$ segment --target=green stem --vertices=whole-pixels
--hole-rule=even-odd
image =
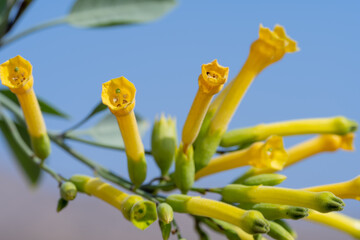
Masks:
[[[66,134],[62,136],[63,138],[72,140],[84,143],[90,145],[106,148],[111,149],[123,151],[125,151],[125,148],[123,147],[119,147],[106,144],[93,141],[85,139],[75,136],[74,136],[70,134]],[[145,154],[150,155],[151,155],[151,151],[147,150],[145,150]]]
[[[105,179],[118,185],[133,192],[146,198],[152,201],[157,203],[162,202],[164,198],[158,195],[154,196],[141,189],[137,188],[134,188],[134,185],[125,179],[119,176],[97,163],[93,162],[93,161],[77,152],[64,143],[62,139],[55,135],[51,134],[49,134],[50,139],[56,144],[71,155],[92,169],[98,174]]]
[[[68,180],[56,173],[56,172],[46,165],[43,162],[40,158],[36,157],[32,150],[28,146],[22,138],[15,125],[7,116],[0,111],[0,116],[4,121],[4,122],[10,130],[15,140],[19,145],[23,151],[27,154],[29,158],[43,170],[46,172],[56,180],[59,184],[63,181],[64,181]]]
[[[65,23],[66,21],[66,17],[62,18],[51,20],[47,22],[43,23],[40,24],[27,29],[11,37],[4,39],[3,38],[0,42],[0,47],[11,43],[17,40],[34,32],[47,28],[60,24]]]
[[[172,222],[173,226],[175,229],[178,239],[178,240],[182,239],[182,238],[181,234],[180,229],[175,219],[175,217]]]

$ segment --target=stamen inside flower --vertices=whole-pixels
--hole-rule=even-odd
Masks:
[[[206,72],[206,73],[209,81],[213,83],[218,83],[222,81],[219,81],[219,75],[215,72],[210,71]]]
[[[121,108],[126,108],[127,106],[131,104],[131,100],[129,99],[129,95],[130,95],[127,89],[123,89],[117,88],[114,92],[114,94],[110,96],[110,101],[114,107]]]

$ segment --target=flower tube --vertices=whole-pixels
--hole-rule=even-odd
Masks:
[[[249,148],[242,150],[236,151],[226,154],[224,154],[210,161],[210,163],[195,174],[195,180],[205,176],[227,170],[239,167],[250,165],[259,168],[273,169],[277,170],[281,170],[285,163],[288,157],[286,152],[284,148],[282,138],[278,136],[272,136],[265,142],[259,142],[252,144]]]
[[[272,135],[285,136],[309,134],[333,134],[344,135],[348,133],[353,132],[357,130],[358,124],[354,121],[341,116],[337,117],[329,118],[307,119],[303,119],[281,122],[272,123],[268,124],[262,124],[252,127],[244,128],[240,129],[232,130],[224,134],[221,141],[220,146],[225,147],[229,147],[263,140]]]
[[[308,191],[317,192],[328,191],[343,199],[355,199],[360,201],[360,176],[357,176],[357,177],[351,180],[344,182],[337,183],[318,186],[311,187],[303,189]]]
[[[308,216],[308,209],[303,207],[292,206],[288,205],[284,205],[268,203],[258,203],[254,204],[250,203],[251,204],[241,204],[239,207],[243,209],[250,210],[250,209],[255,210],[256,210],[262,213],[265,218],[269,220],[286,219],[293,219],[295,220],[303,218],[307,216]]]
[[[195,169],[193,155],[193,147],[192,145],[198,135],[206,113],[210,104],[213,95],[219,92],[222,88],[227,79],[229,70],[227,67],[223,67],[218,64],[217,59],[210,63],[202,65],[202,72],[199,77],[198,80],[199,87],[196,95],[186,120],[182,132],[182,140],[177,152],[175,159],[175,184],[184,194],[190,189],[193,184],[194,180]]]
[[[102,181],[98,178],[93,178],[83,175],[75,175],[70,178],[70,182],[74,183],[78,191],[94,196],[106,202],[121,211],[126,219],[132,222],[134,226],[142,230],[146,229],[150,225],[157,219],[157,212],[155,203],[145,200],[141,197],[136,195],[130,195],[123,192],[114,187],[107,183]]]
[[[239,227],[249,234],[264,233],[269,232],[269,226],[267,222],[260,212],[252,210],[248,211],[243,210],[234,206],[221,202],[204,198],[187,196],[187,195],[174,194],[167,197],[166,202],[172,207],[174,211],[182,213],[187,213],[198,216],[202,216],[209,217],[224,221]]]
[[[133,109],[135,105],[135,96],[136,90],[134,85],[124,77],[113,79],[107,82],[102,85],[102,102],[109,107],[110,111],[114,114],[117,120],[125,146],[128,163],[128,167],[129,177],[135,186],[139,186],[145,180],[147,167],[144,151],[144,147],[140,136],[136,119]]]
[[[276,25],[273,31],[260,25],[259,35],[259,39],[253,42],[250,48],[249,56],[240,72],[230,84],[225,94],[219,95],[224,99],[213,101],[218,103],[217,109],[211,108],[215,113],[210,122],[208,127],[202,137],[201,141],[197,141],[196,149],[194,155],[197,170],[198,170],[206,166],[216,151],[222,136],[226,131],[229,123],[231,119],[247,90],[251,83],[260,72],[268,66],[278,61],[287,53],[294,52],[298,50],[296,42],[291,39],[287,36],[283,27]]]
[[[341,211],[345,205],[343,201],[330,192],[321,192],[317,193],[308,191],[291,189],[277,187],[259,186],[248,186],[237,184],[231,184],[219,190],[222,196],[224,201],[235,203],[268,203],[288,205],[309,208],[316,210],[323,213],[333,211]]]
[[[202,64],[202,72],[198,79],[199,88],[196,95],[190,110],[183,128],[182,135],[182,142],[184,146],[184,150],[186,151],[188,146],[192,145],[196,138],[200,130],[200,128],[213,96],[213,95],[217,93],[222,89],[223,85],[227,80],[229,69],[228,67],[224,67],[218,64],[217,60],[215,60],[208,64]]]
[[[324,214],[313,210],[309,211],[309,216],[305,219],[307,220],[329,226],[333,228],[344,232],[348,234],[357,239],[360,239],[360,220],[352,218],[348,216],[338,213],[333,212]]]
[[[27,127],[28,133],[29,133],[33,150],[36,156],[43,160],[47,158],[51,152],[50,142],[43,117],[40,108],[38,101],[33,88],[33,83],[32,66],[29,61],[26,60],[20,56],[16,56],[0,65],[0,76],[2,84],[8,87],[17,96],[23,112]]]
[[[292,165],[310,157],[317,154],[325,152],[332,152],[341,149],[348,151],[354,151],[353,143],[355,135],[353,133],[349,133],[341,136],[339,135],[333,135],[329,134],[321,135],[315,137],[311,139],[298,144],[286,150],[288,154],[288,159],[285,163],[284,168],[288,167]],[[277,172],[273,169],[269,169],[250,168],[247,172],[233,182],[236,183],[241,183],[248,177],[260,174]]]

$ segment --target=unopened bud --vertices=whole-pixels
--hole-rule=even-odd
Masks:
[[[71,182],[65,182],[61,184],[60,191],[61,198],[62,198],[67,201],[70,201],[75,199],[77,194],[77,189],[75,185]]]
[[[170,117],[166,118],[162,114],[160,119],[155,121],[152,133],[152,154],[157,164],[160,169],[163,176],[167,174],[174,160],[177,144],[176,120]]]
[[[245,185],[252,186],[256,185],[273,186],[277,185],[283,182],[287,177],[284,175],[272,173],[273,174],[262,174],[250,177],[245,179],[243,183]]]
[[[159,220],[167,224],[171,223],[173,219],[173,210],[171,206],[169,204],[165,203],[160,203],[162,204],[159,204],[158,208],[157,208]]]

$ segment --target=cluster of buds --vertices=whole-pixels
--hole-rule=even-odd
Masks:
[[[126,194],[100,179],[76,174],[60,186],[61,197],[66,201],[73,200],[78,192],[97,197],[121,211],[125,218],[130,221],[138,228],[143,230],[159,218],[163,239],[168,239],[172,228],[173,212],[185,213],[202,218],[203,223],[214,229],[221,229],[237,239],[265,239],[261,234],[267,234],[273,238],[290,240],[295,239],[295,235],[282,219],[305,219],[325,224],[346,232],[355,237],[360,239],[359,221],[332,211],[341,211],[345,205],[342,199],[360,199],[360,181],[359,177],[349,181],[300,189],[291,189],[274,186],[285,180],[286,176],[274,173],[316,154],[335,151],[339,149],[353,151],[354,134],[358,126],[355,121],[342,117],[304,119],[265,124],[233,130],[226,132],[232,117],[250,85],[257,75],[267,67],[283,58],[285,54],[299,51],[296,42],[287,36],[283,27],[276,25],[273,31],[260,25],[259,38],[252,43],[249,55],[243,67],[234,79],[222,90],[228,78],[229,68],[221,66],[217,61],[202,65],[201,73],[198,78],[198,89],[182,130],[180,144],[178,144],[175,118],[162,116],[154,122],[151,140],[151,153],[159,168],[163,179],[158,186],[166,181],[171,191],[176,187],[183,193],[166,196],[156,195],[157,191],[147,191],[147,185],[143,186],[147,171],[144,146],[140,136],[134,112],[136,90],[134,85],[124,77],[115,78],[102,85],[102,101],[116,118],[125,146],[129,176],[133,186],[129,190],[137,190],[144,191],[156,199],[144,200],[142,196]],[[44,122],[33,88],[32,68],[29,62],[18,56],[0,65],[0,75],[2,83],[10,88],[17,96],[23,111],[35,154],[43,160],[50,154],[50,145]],[[224,171],[251,165],[251,168],[231,184],[221,188],[208,188],[204,190],[222,195],[221,201],[186,195],[189,190],[198,191],[193,186],[198,179]],[[283,136],[318,134],[320,135],[287,149],[284,148]],[[224,148],[233,147],[219,155],[215,156],[219,146]],[[168,173],[174,163],[175,169],[173,173]],[[218,93],[217,97],[213,101],[213,96]]]

